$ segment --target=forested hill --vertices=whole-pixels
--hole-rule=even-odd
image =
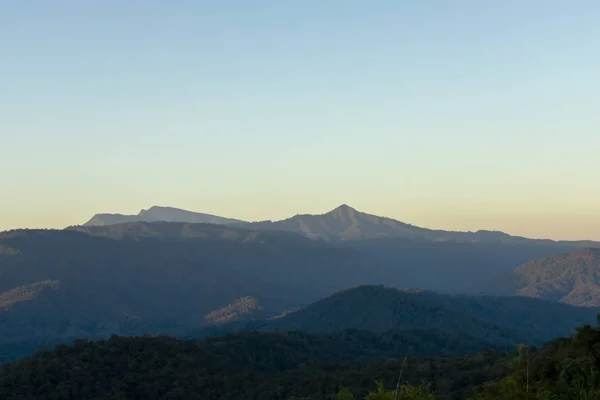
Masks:
[[[78,341],[72,346],[59,345],[52,351],[39,352],[34,357],[20,360],[0,367],[0,398],[7,400],[26,399],[142,399],[147,400],[186,399],[232,399],[273,400],[292,399],[298,396],[313,399],[332,399],[341,385],[350,385],[358,394],[371,389],[376,379],[390,380],[399,372],[400,364],[397,360],[407,355],[433,354],[446,345],[449,354],[475,352],[485,344],[466,337],[449,337],[431,332],[410,332],[376,335],[366,332],[347,332],[318,336],[296,333],[245,333],[198,341],[187,341],[164,337],[113,337],[109,340],[96,342]],[[504,355],[500,352],[486,351],[476,356],[462,358],[446,357],[433,359],[411,358],[404,377],[411,382],[435,382],[435,388],[446,392],[449,398],[454,398],[490,376],[500,376],[509,370],[495,363]]]
[[[514,345],[520,343],[539,344],[558,336],[568,335],[576,327],[586,323],[594,323],[600,308],[580,308],[568,305],[523,297],[506,297],[445,295],[419,290],[407,290],[377,285],[366,285],[340,291],[298,311],[265,322],[261,330],[296,330],[310,332],[328,332],[349,329],[368,329],[374,331],[383,331],[391,329],[432,329],[448,332],[466,334],[492,343]]]
[[[413,357],[429,343],[435,343],[440,338],[425,332],[414,332],[415,341],[411,342],[408,336],[373,336],[367,333],[355,332],[317,336],[298,333],[244,333],[197,341],[187,341],[164,337],[113,337],[106,341],[91,342],[80,340],[71,346],[59,345],[52,351],[42,351],[33,356],[0,367],[0,398],[8,400],[37,399],[142,399],[146,400],[189,399],[308,400],[357,399],[380,400],[393,399],[431,400],[435,399],[476,400],[592,399],[600,397],[600,328],[583,325],[571,337],[559,338],[539,348],[522,346],[514,354],[486,350],[466,356]],[[397,384],[401,384],[398,398],[396,392]],[[379,389],[375,390],[375,382],[379,382]]]

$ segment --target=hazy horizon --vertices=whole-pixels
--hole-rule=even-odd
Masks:
[[[589,0],[571,2],[533,0],[484,3],[473,0],[422,2],[373,1],[279,2],[275,0],[210,2],[107,1],[96,4],[73,2],[50,3],[36,0],[28,2],[6,2],[0,5],[0,111],[0,230],[19,228],[60,228],[85,222],[96,213],[136,214],[143,208],[162,205],[246,220],[283,219],[299,213],[321,214],[343,203],[367,213],[386,216],[422,227],[457,231],[495,230],[533,238],[600,240],[600,112],[600,24],[600,3]]]

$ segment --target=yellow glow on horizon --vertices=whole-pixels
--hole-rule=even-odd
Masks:
[[[369,207],[360,207],[349,202],[341,202],[327,206],[302,207],[298,204],[268,203],[253,208],[246,204],[244,208],[235,208],[235,200],[211,204],[204,208],[187,205],[172,205],[183,209],[251,221],[285,219],[297,214],[322,214],[343,203],[355,207],[358,211],[392,218],[424,228],[459,231],[491,230],[504,232],[513,235],[535,238],[548,238],[556,240],[600,240],[600,215],[590,207],[580,207],[567,213],[559,208],[552,207],[532,209],[528,207],[499,209],[482,206],[474,207],[436,207],[430,204],[402,204],[396,207],[385,204]],[[85,223],[96,213],[105,212],[109,213],[136,214],[143,208],[147,208],[152,205],[144,205],[138,208],[121,209],[114,207],[107,209],[93,209],[89,206],[61,204],[53,204],[24,210],[0,211],[0,230],[20,228],[50,228],[61,229],[67,226]],[[169,206],[168,202],[157,205]]]

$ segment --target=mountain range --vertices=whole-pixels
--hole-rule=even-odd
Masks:
[[[465,335],[476,341],[510,346],[522,340],[537,342],[545,338],[535,324],[552,334],[561,334],[596,313],[595,309],[585,310],[585,319],[577,310],[555,302],[589,306],[600,305],[594,280],[598,249],[578,248],[588,243],[523,239],[501,234],[432,231],[373,216],[343,206],[321,216],[298,216],[279,222],[216,224],[157,221],[138,221],[115,224],[75,226],[62,230],[15,230],[0,233],[0,347],[21,354],[34,348],[79,337],[101,338],[111,334],[134,335],[141,333],[183,335],[195,331],[225,332],[231,329],[302,330],[317,334],[348,329],[387,330],[434,330],[446,334]],[[383,285],[400,288],[421,288],[419,293],[366,289],[338,293],[335,299],[304,308],[334,292],[363,285]],[[511,299],[446,297],[450,294],[497,294],[522,297]],[[567,325],[545,323],[558,315]],[[505,322],[520,315],[520,327]],[[539,297],[545,301],[532,302],[522,296]]]
[[[109,336],[110,332],[101,329],[113,323],[112,333],[139,335],[154,328],[154,333],[161,332],[192,338],[229,334],[238,335],[245,331],[276,332],[299,332],[310,334],[304,340],[328,343],[334,340],[347,345],[346,354],[359,342],[362,351],[351,356],[354,360],[362,356],[365,362],[388,351],[407,350],[410,345],[418,355],[449,354],[464,354],[484,348],[503,349],[514,349],[519,343],[540,344],[557,336],[568,336],[576,326],[593,323],[600,308],[580,308],[558,303],[520,297],[504,297],[442,295],[426,291],[397,289],[380,285],[370,285],[339,291],[301,309],[278,316],[265,312],[255,298],[243,298],[226,307],[205,315],[204,320],[182,319],[175,325],[158,325],[175,322],[141,315],[111,321],[106,309],[86,309],[95,316],[86,320],[64,308],[68,301],[85,301],[83,297],[74,298],[68,293],[63,293],[66,297],[33,296],[21,301],[34,302],[37,312],[49,314],[43,318],[33,310],[21,316],[20,329],[16,329],[16,325],[0,332],[0,358],[8,359],[32,352],[35,348],[72,340],[79,337],[100,338]],[[0,318],[3,329],[11,327],[11,312],[23,313],[28,311],[5,302]],[[61,290],[54,281],[31,289]],[[251,315],[251,320],[241,318],[230,324],[228,316],[248,317],[248,310],[260,311]],[[63,323],[67,331],[59,332],[55,329]],[[183,318],[185,314],[175,313],[174,317]],[[369,345],[374,353],[364,352]],[[33,324],[34,331],[26,335]],[[44,332],[48,327],[55,331]],[[91,298],[88,302],[99,301]]]
[[[154,206],[147,210],[142,210],[137,216],[114,214],[98,214],[82,226],[102,226],[118,224],[128,222],[154,222],[158,221],[169,222],[210,223],[257,230],[267,230],[286,231],[298,233],[310,238],[335,241],[390,238],[420,239],[437,242],[449,241],[470,243],[535,244],[556,244],[575,247],[600,247],[600,243],[591,241],[554,241],[547,239],[532,239],[516,236],[512,236],[503,232],[482,230],[474,232],[459,232],[427,229],[398,221],[394,219],[360,212],[353,208],[344,204],[324,214],[319,215],[303,214],[279,221],[246,222],[234,219],[192,212],[174,208]]]
[[[332,268],[336,261],[322,259],[323,251],[346,255],[347,265],[335,267],[339,271],[356,269],[353,280],[347,273],[340,275],[329,275],[326,268],[320,274],[311,267],[313,286],[317,287],[328,282],[328,289],[340,289],[346,287],[337,282],[360,284],[383,283],[406,287],[417,287],[430,290],[456,293],[477,291],[480,284],[498,276],[503,277],[521,264],[544,257],[556,255],[573,250],[574,243],[529,240],[505,242],[434,241],[419,237],[394,236],[359,240],[312,240],[303,232],[298,233],[290,229],[261,228],[253,224],[241,226],[237,224],[230,226],[220,225],[156,222],[131,222],[105,226],[75,226],[67,229],[92,235],[117,239],[185,241],[198,240],[233,241],[244,242],[257,241],[268,245],[271,251],[283,251],[280,247],[299,249],[305,247],[311,248],[303,257],[310,255],[320,258],[320,263],[329,263]],[[269,275],[262,269],[249,268],[249,274],[270,279],[282,271],[290,269],[286,267],[275,267]],[[254,257],[250,257],[246,260],[240,260],[231,265],[253,265]],[[232,256],[210,252],[215,261],[221,257],[226,259]]]

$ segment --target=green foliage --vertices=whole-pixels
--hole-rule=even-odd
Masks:
[[[349,390],[342,393],[347,399],[362,399],[367,396],[376,379],[394,391],[404,359],[384,359],[365,364],[351,362],[352,357],[330,342],[324,347],[315,346],[310,336],[299,334],[266,334],[251,333],[219,337],[198,341],[179,340],[167,337],[113,337],[108,340],[88,342],[80,339],[71,346],[59,345],[52,351],[41,351],[31,358],[19,360],[0,367],[0,400],[29,399],[141,399],[148,400],[179,399],[268,400],[291,399],[332,400],[340,387],[345,385]],[[461,399],[476,386],[487,380],[501,377],[508,372],[502,365],[503,353],[485,352],[472,356],[462,357],[408,358],[402,377],[407,386],[402,386],[399,394],[406,399],[421,399],[426,393],[418,390],[414,391],[410,385],[418,385],[423,382],[431,383],[431,390],[444,395],[441,399]]]
[[[430,392],[428,388],[423,386],[404,385],[400,387],[399,394],[396,398],[398,399],[411,400],[435,400],[436,398],[434,394]]]
[[[471,399],[476,400],[499,399],[591,399],[600,397],[600,327],[592,327],[587,324],[578,329],[576,333],[567,339],[558,339],[539,349],[520,347],[518,353],[513,356],[511,361],[513,373],[498,381],[484,386]]]
[[[417,386],[411,385],[403,385],[393,390],[386,389],[384,383],[378,380],[376,389],[369,392],[364,398],[364,400],[437,400],[434,394],[430,392],[428,388],[422,385]],[[342,387],[338,393],[337,398],[339,400],[354,400],[355,398],[347,387]]]
[[[396,396],[396,391],[386,390],[383,382],[378,381],[377,384],[377,389],[368,393],[364,400],[395,400]]]
[[[420,330],[375,332],[352,330],[317,335],[294,331],[277,333],[246,331],[207,337],[200,341],[199,345],[209,347],[219,345],[232,349],[241,349],[245,346],[251,349],[259,348],[278,349],[284,356],[305,364],[344,363],[367,363],[377,359],[395,357],[399,354],[405,354],[410,348],[413,354],[418,356],[449,355],[464,355],[477,352],[483,348],[489,347],[488,343],[458,334],[447,334],[443,332]],[[27,354],[32,348],[45,349],[62,342],[49,340],[27,340],[25,341],[12,341],[0,346],[0,361],[9,361],[19,354]]]
[[[337,395],[337,400],[355,400],[355,398],[353,394],[351,393],[350,389],[346,387],[341,387]]]

